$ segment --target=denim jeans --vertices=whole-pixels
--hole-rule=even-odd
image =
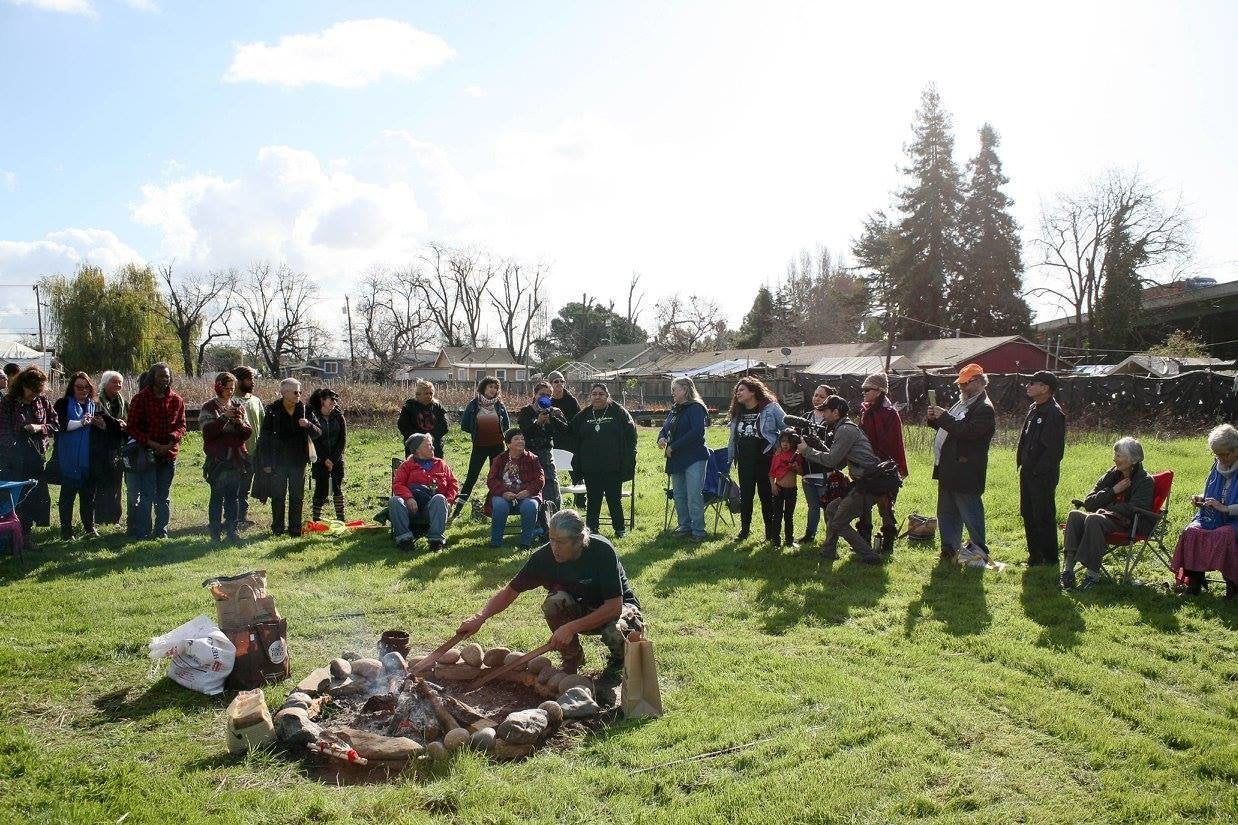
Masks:
[[[389,517],[395,542],[413,539],[414,535],[411,527],[414,522],[428,524],[427,539],[431,541],[443,541],[448,513],[448,505],[444,494],[435,494],[415,519],[411,516],[403,499],[392,495],[389,500]]]
[[[948,490],[939,481],[938,490],[937,514],[942,550],[956,552],[961,549],[963,528],[966,525],[970,541],[981,548],[987,554],[988,550],[985,534],[985,516],[982,495],[978,493],[965,493]]]
[[[707,460],[701,460],[686,467],[683,472],[670,474],[679,532],[690,533],[697,538],[704,538],[706,534],[704,514],[703,487],[707,464]]]
[[[243,480],[247,478],[239,473],[222,473],[216,482],[210,484],[210,496],[208,504],[208,524],[211,537],[217,541],[223,533],[230,539],[236,537],[238,512],[238,493]]]
[[[807,507],[807,523],[804,535],[810,540],[815,538],[820,522],[822,509],[820,501],[825,489],[825,480],[823,476],[819,478],[803,478],[802,485]]]
[[[175,472],[175,462],[157,462],[142,472],[129,471],[127,481],[129,511],[132,515],[130,531],[133,537],[141,539],[165,537],[170,517],[170,490]],[[152,532],[152,508],[154,515],[154,523]]]
[[[557,472],[554,462],[553,453],[548,449],[542,454],[536,454],[544,472],[544,486],[542,492],[542,500],[553,502],[558,509],[561,505],[559,484],[557,478]]]
[[[535,532],[538,528],[539,500],[532,498],[527,498],[519,502],[511,502],[499,496],[491,498],[492,511],[491,526],[491,547],[501,546],[506,522],[511,512],[518,511],[521,519],[521,535],[520,544],[531,545],[536,537]]]

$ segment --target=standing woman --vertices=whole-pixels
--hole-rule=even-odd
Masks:
[[[672,381],[671,390],[674,404],[659,434],[658,444],[666,456],[666,472],[670,477],[677,518],[677,535],[697,542],[706,540],[704,513],[703,486],[709,454],[705,444],[705,430],[708,419],[708,411],[691,378],[681,377]]]
[[[244,402],[235,397],[237,378],[229,372],[222,372],[217,375],[214,385],[216,396],[204,404],[200,411],[200,422],[206,459],[203,472],[211,490],[208,506],[208,521],[211,540],[218,544],[223,533],[229,541],[238,541],[238,497],[241,484],[250,470],[246,443],[252,432]]]
[[[414,397],[406,401],[397,420],[397,427],[401,434],[405,447],[406,458],[413,453],[408,437],[415,433],[424,433],[431,436],[435,458],[443,458],[443,439],[448,430],[446,411],[436,398],[434,384],[428,380],[418,379],[414,385]]]
[[[29,366],[12,377],[0,407],[0,479],[14,481],[37,480],[37,485],[19,504],[17,512],[28,546],[35,547],[31,529],[34,525],[47,526],[50,522],[50,498],[44,474],[45,456],[53,434],[59,430],[58,418],[53,406],[42,393],[48,377],[37,367]]]
[[[95,524],[119,524],[122,516],[122,484],[124,472],[118,461],[118,452],[128,438],[127,431],[128,405],[123,396],[123,377],[116,371],[105,371],[101,376],[96,404],[94,425],[96,429],[91,435],[91,462],[95,480]]]
[[[508,413],[500,399],[500,384],[497,378],[487,375],[478,382],[476,397],[465,407],[460,420],[461,429],[472,436],[472,449],[466,478],[452,513],[452,518],[458,515],[468,500],[474,485],[483,468],[488,468],[491,460],[505,450],[503,434],[510,428]]]
[[[582,474],[586,487],[587,506],[586,523],[591,532],[598,532],[602,499],[606,500],[615,537],[622,538],[626,533],[621,493],[623,481],[634,478],[636,459],[636,426],[631,416],[623,406],[611,400],[609,392],[604,384],[596,383],[591,386],[590,402],[573,420],[570,431],[576,450],[573,457],[573,468]]]
[[[306,467],[310,462],[311,440],[319,434],[317,427],[307,418],[306,405],[300,400],[301,384],[295,379],[288,378],[282,381],[280,387],[281,397],[265,408],[258,448],[262,472],[269,475],[273,535],[282,535],[285,531],[285,505],[287,505],[287,532],[292,538],[302,535],[302,517]]]
[[[55,403],[55,410],[62,429],[55,436],[55,455],[61,480],[58,504],[61,538],[67,540],[73,538],[73,508],[75,499],[79,500],[79,508],[85,536],[97,537],[94,512],[96,480],[91,467],[91,442],[96,420],[95,389],[88,375],[79,371],[71,376],[64,396]]]
[[[741,493],[741,530],[736,539],[743,542],[749,535],[753,509],[754,489],[760,500],[766,541],[778,542],[777,522],[773,518],[771,489],[769,476],[772,456],[784,424],[785,414],[771,390],[758,378],[744,377],[736,384],[730,416],[730,438],[728,447],[733,463],[737,468]]]
[[[337,521],[345,521],[345,499],[343,491],[344,465],[344,453],[347,439],[346,421],[339,406],[337,393],[329,388],[319,388],[312,393],[309,399],[310,419],[321,433],[313,439],[318,460],[311,466],[311,475],[314,482],[314,490],[312,504],[312,517],[315,522],[319,520],[329,492],[332,497]]]
[[[825,492],[828,479],[831,473],[830,469],[806,460],[802,485],[808,510],[806,529],[805,534],[797,540],[797,544],[804,545],[814,543],[822,512],[821,499]],[[813,393],[810,407],[805,416],[809,420],[818,425],[825,426],[825,415],[823,406],[830,396],[835,394],[835,390],[827,385],[817,385]]]

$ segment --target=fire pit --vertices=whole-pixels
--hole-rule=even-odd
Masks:
[[[397,773],[412,765],[448,759],[456,750],[473,749],[500,760],[522,758],[548,743],[571,741],[572,733],[590,728],[600,713],[590,678],[562,673],[543,655],[509,671],[498,672],[524,655],[500,646],[486,651],[474,643],[447,650],[427,672],[410,677],[410,666],[398,651],[386,652],[381,659],[347,654],[308,674],[275,715],[276,734],[288,749],[315,756],[312,762],[336,782],[344,776],[358,782]],[[474,681],[497,673],[497,678],[472,690]],[[389,645],[380,643],[378,651],[391,650]]]

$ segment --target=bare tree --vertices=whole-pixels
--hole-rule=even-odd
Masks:
[[[295,272],[285,264],[275,266],[268,262],[260,262],[251,266],[239,280],[237,310],[249,334],[254,352],[272,376],[278,376],[285,357],[297,358],[306,356],[325,342],[325,332],[313,319],[311,313],[318,297],[317,285],[306,274]]]
[[[490,305],[497,316],[505,345],[515,361],[525,363],[534,342],[540,338],[546,315],[544,289],[548,268],[539,262],[530,272],[519,262],[508,260],[501,266],[497,286],[487,289]]]
[[[430,320],[436,328],[444,346],[463,346],[462,333],[459,323],[460,296],[456,288],[449,262],[454,251],[440,243],[430,243],[420,257],[423,267],[423,276],[417,280],[417,287]]]
[[[179,342],[185,375],[200,375],[205,351],[212,341],[229,336],[229,321],[234,310],[234,292],[238,277],[234,270],[221,270],[177,276],[171,263],[157,269],[164,301],[156,304],[159,312],[168,322]]]
[[[380,377],[387,378],[393,374],[402,356],[430,342],[434,327],[421,300],[423,275],[421,269],[413,267],[393,271],[376,269],[367,274],[360,285],[362,293],[358,301],[358,311],[361,321],[363,338],[368,351],[377,363],[377,371]]]
[[[1042,209],[1041,236],[1036,242],[1043,254],[1042,264],[1054,284],[1028,290],[1028,296],[1054,296],[1073,317],[1076,334],[1093,339],[1097,304],[1113,261],[1109,243],[1121,236],[1146,254],[1140,276],[1149,283],[1177,278],[1187,271],[1193,260],[1193,222],[1180,198],[1168,206],[1162,193],[1145,181],[1138,170],[1129,173],[1115,168],[1092,182],[1080,193],[1060,195]]]
[[[713,299],[692,295],[685,299],[677,293],[659,302],[656,318],[657,328],[655,342],[674,352],[692,352],[714,346],[718,339],[725,333],[726,325],[720,307]]]
[[[631,325],[639,326],[639,318],[642,312],[642,306],[647,294],[642,290],[638,291],[642,275],[634,270],[628,286],[626,319]]]
[[[454,289],[464,316],[465,332],[469,345],[476,347],[484,343],[482,330],[489,285],[503,266],[491,254],[473,249],[458,249],[447,259]]]

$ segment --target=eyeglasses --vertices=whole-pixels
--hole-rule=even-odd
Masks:
[[[563,384],[566,383],[562,380],[556,380],[558,379],[551,381],[551,384]]]

